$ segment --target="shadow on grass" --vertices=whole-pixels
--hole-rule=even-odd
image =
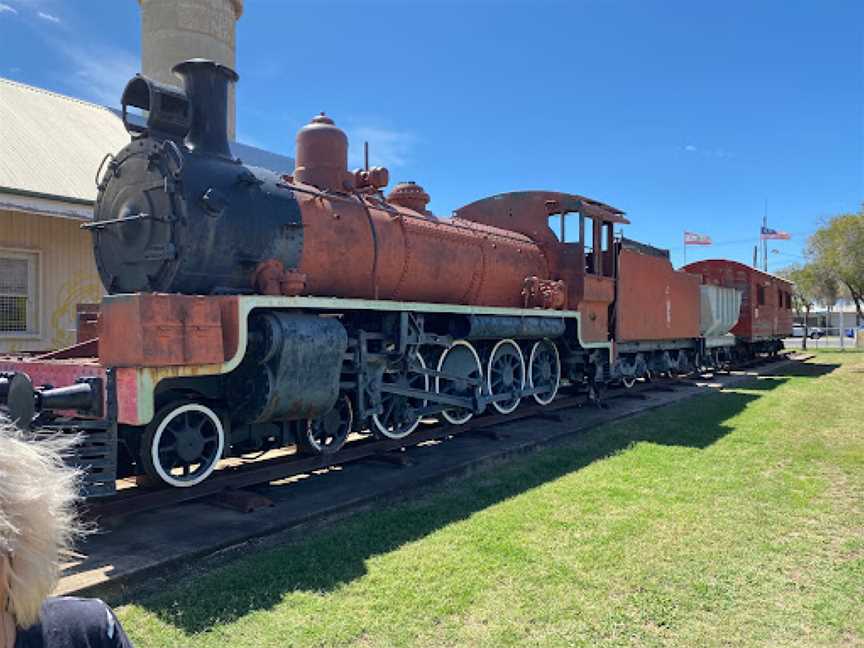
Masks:
[[[697,401],[688,400],[621,421],[604,424],[575,435],[571,441],[513,461],[507,464],[437,488],[424,497],[398,503],[378,503],[374,510],[358,513],[325,529],[311,531],[300,540],[240,558],[184,582],[182,586],[134,601],[166,622],[189,634],[203,632],[217,624],[231,623],[255,611],[271,609],[290,592],[330,593],[366,575],[366,560],[422,538],[446,526],[467,519],[475,513],[620,452],[639,442],[704,449],[732,431],[729,421],[760,396],[747,391],[773,389],[793,377],[817,377],[830,372],[838,365],[814,364],[785,367],[768,378],[738,384],[742,391],[717,391]]]
[[[739,389],[764,391],[771,390],[785,383],[794,378],[817,378],[832,372],[841,365],[834,363],[797,363],[792,365],[775,370],[771,369],[761,371],[759,376],[740,384],[733,385],[730,389]]]
[[[787,379],[798,377],[802,377],[817,378],[832,372],[841,365],[834,363],[813,363],[796,363],[788,365],[778,369],[772,369],[761,371],[760,376],[764,378],[780,377]]]

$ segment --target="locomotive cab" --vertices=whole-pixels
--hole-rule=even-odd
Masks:
[[[511,230],[527,235],[537,242],[549,262],[551,279],[564,283],[567,308],[577,309],[583,314],[581,334],[584,342],[607,342],[610,338],[610,307],[614,300],[617,262],[613,230],[614,224],[629,224],[623,212],[609,205],[582,196],[557,192],[527,191],[496,195],[470,204],[456,211],[456,216],[468,220]]]

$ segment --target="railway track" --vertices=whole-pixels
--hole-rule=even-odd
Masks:
[[[477,417],[462,425],[430,424],[420,428],[407,438],[399,440],[364,438],[349,442],[339,453],[318,456],[284,455],[220,469],[207,480],[196,486],[184,489],[171,489],[137,486],[123,490],[109,498],[87,501],[84,512],[90,517],[102,519],[119,518],[186,502],[239,492],[244,489],[363,460],[380,459],[398,462],[401,450],[429,442],[465,434],[483,434],[495,439],[495,427],[520,420],[551,418],[558,419],[561,411],[594,405],[584,393],[562,395],[546,406],[535,404],[527,405],[508,415],[490,414]],[[630,389],[614,388],[607,390],[599,407],[605,407],[618,399],[645,399],[650,392],[670,391],[691,386],[693,381],[704,380],[707,376],[732,373],[726,370],[671,378],[663,378],[638,383]],[[760,358],[736,366],[732,371],[738,371],[775,364],[791,358],[794,354],[790,352],[773,359]],[[796,355],[796,359],[802,360],[812,356]]]
[[[673,378],[665,378],[639,383],[630,389],[616,388],[607,391],[600,405],[592,403],[586,394],[564,394],[545,407],[535,404],[527,405],[508,415],[492,414],[476,417],[463,425],[431,424],[421,427],[408,438],[398,440],[365,438],[352,441],[337,453],[330,455],[304,456],[293,454],[222,468],[200,485],[184,489],[171,489],[137,486],[123,490],[108,498],[88,501],[85,506],[87,516],[102,519],[123,517],[186,502],[239,492],[243,489],[363,460],[379,459],[398,462],[402,450],[428,442],[466,434],[483,434],[492,438],[496,436],[495,427],[520,420],[551,418],[558,419],[562,411],[588,406],[604,407],[619,399],[645,399],[650,392],[669,391],[690,386],[690,381]]]

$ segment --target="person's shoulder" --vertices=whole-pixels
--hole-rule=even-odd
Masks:
[[[71,623],[75,619],[90,619],[94,621],[98,618],[104,617],[108,607],[100,598],[83,598],[62,596],[60,597],[51,597],[45,600],[42,607],[42,616],[62,618]]]
[[[71,597],[51,597],[44,602],[40,614],[40,624],[24,633],[24,638],[30,642],[22,642],[22,648],[109,648],[128,645],[125,635],[110,608],[102,600]]]

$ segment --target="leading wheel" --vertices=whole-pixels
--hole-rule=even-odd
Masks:
[[[465,398],[473,401],[478,386],[482,385],[483,375],[482,367],[479,356],[471,343],[465,340],[457,340],[442,354],[437,367],[438,372],[446,374],[446,377],[437,376],[435,387],[437,393]],[[457,406],[443,410],[442,415],[450,424],[459,425],[464,424],[472,418],[474,414],[473,409]]]
[[[560,358],[555,344],[550,339],[546,338],[537,342],[533,346],[530,354],[528,375],[530,388],[536,390],[533,395],[537,403],[541,405],[546,405],[552,402],[558,391],[560,384],[561,371]]]
[[[353,408],[350,397],[346,394],[342,394],[332,408],[321,417],[307,422],[299,437],[298,442],[302,451],[307,454],[326,455],[337,453],[345,444],[353,426]]]
[[[146,428],[142,442],[141,457],[144,470],[147,475],[172,487],[190,487],[200,483],[212,473],[222,455],[225,440],[223,426],[217,414],[210,408],[199,402],[174,403],[163,408]]]

